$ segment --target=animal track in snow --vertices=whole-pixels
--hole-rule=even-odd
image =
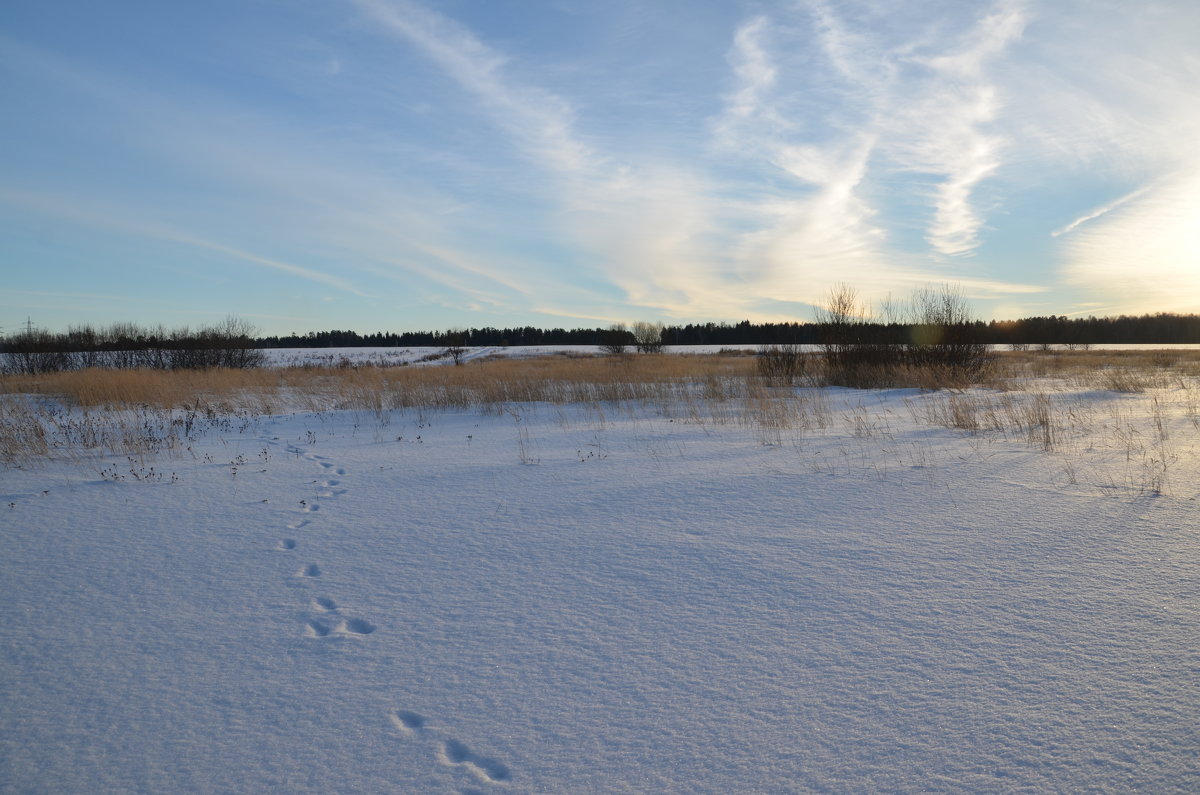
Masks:
[[[343,477],[346,473],[346,469],[326,460],[319,456],[312,456],[312,460],[316,461],[324,470],[333,470],[338,475]]]
[[[362,637],[376,632],[378,627],[366,619],[343,617],[336,601],[327,595],[311,599],[310,608],[317,615],[305,623],[304,633],[307,638]],[[338,497],[348,492],[346,488],[338,488],[341,484],[340,477],[346,474],[345,469],[319,455],[315,455],[296,446],[289,446],[289,450],[305,460],[318,464],[326,476],[336,474],[338,478],[331,477],[311,481],[316,490],[311,498],[299,500],[301,511],[306,514],[318,513],[322,508],[320,500]],[[321,569],[315,562],[305,566],[296,573],[297,577],[313,578],[321,576]],[[287,527],[291,530],[297,530],[311,523],[311,519],[298,519]],[[286,549],[295,549],[295,541],[291,541],[292,545]]]
[[[499,760],[473,752],[464,742],[451,738],[445,738],[440,741],[436,756],[439,762],[450,767],[459,767],[465,769],[482,781],[495,783],[509,781],[512,776],[511,770]],[[396,710],[388,714],[390,721],[403,735],[409,738],[436,736],[436,732],[429,726],[426,718],[419,714],[408,710]]]
[[[394,712],[389,716],[393,724],[403,733],[408,736],[414,736],[423,730],[425,723],[424,717],[416,713],[403,710],[399,710]]]
[[[445,764],[453,766],[463,766],[478,777],[486,781],[507,781],[512,777],[508,768],[497,760],[479,755],[473,752],[462,742],[452,739],[448,739],[443,743],[439,759]]]
[[[321,618],[306,621],[305,636],[313,638],[365,636],[376,631],[376,627],[368,621],[358,618],[353,618],[337,621]]]
[[[364,619],[358,618],[349,618],[340,623],[335,630],[338,634],[357,635],[365,635],[370,634],[376,631],[376,627],[370,622]]]
[[[332,632],[332,627],[328,622],[314,621],[310,621],[306,623],[305,636],[310,637],[318,638],[327,636]]]

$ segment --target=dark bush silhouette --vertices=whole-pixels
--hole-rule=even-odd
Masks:
[[[868,312],[851,286],[839,285],[830,291],[826,304],[817,311],[827,383],[862,388],[890,386],[918,381],[924,384],[968,383],[979,375],[989,360],[989,349],[971,318],[967,301],[960,290],[949,285],[919,290],[905,303],[887,302],[883,308],[886,324],[868,322]]]
[[[168,331],[163,327],[147,329],[126,323],[117,323],[103,329],[86,326],[72,327],[64,335],[32,329],[5,339],[0,357],[0,371],[33,374],[98,367],[117,369],[197,369],[222,367],[243,369],[262,365],[265,355],[256,347],[255,328],[246,321],[230,316],[223,323],[194,330],[184,327]]]
[[[782,385],[791,385],[810,377],[812,355],[804,352],[801,346],[793,344],[761,346],[757,354],[756,365],[757,373],[773,384]]]

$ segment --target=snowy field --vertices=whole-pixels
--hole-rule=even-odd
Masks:
[[[82,451],[0,472],[0,580],[8,607],[0,648],[0,791],[13,792],[775,793],[780,792],[1197,792],[1200,781],[1200,458],[1195,382],[1137,394],[1059,389],[1048,395],[797,389],[773,408],[738,404],[513,405],[491,410],[299,413],[197,420],[178,446],[141,459]],[[1044,424],[1021,421],[1047,410]]]
[[[446,347],[411,347],[280,348],[261,349],[268,366],[280,367],[299,366],[396,366],[438,364],[446,364]],[[528,358],[551,355],[578,356],[593,356],[601,353],[600,346],[487,346],[466,348],[462,356],[463,362],[497,358]],[[724,349],[754,351],[758,346],[677,346],[671,350],[677,353],[710,354]]]
[[[444,363],[445,347],[348,347],[344,348],[290,348],[262,349],[269,366],[396,366],[438,363]],[[599,346],[493,346],[468,348],[462,357],[464,361],[492,358],[526,358],[549,355],[595,355],[601,352]],[[683,355],[699,355],[730,351],[756,352],[761,345],[690,345],[686,346],[666,346],[664,352]],[[1113,344],[1090,346],[1095,351],[1126,351],[1167,349],[1179,351],[1200,349],[1200,345],[1188,344],[1160,345]],[[808,352],[818,352],[820,345],[798,346]],[[1003,346],[993,346],[998,350],[1003,350]],[[1065,346],[1053,346],[1063,350]]]

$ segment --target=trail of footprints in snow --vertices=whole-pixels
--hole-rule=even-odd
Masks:
[[[310,609],[318,615],[305,622],[304,636],[311,638],[319,638],[369,635],[378,629],[370,622],[361,618],[343,616],[335,600],[327,596],[318,596],[311,600]],[[319,499],[335,498],[347,492],[345,488],[338,488],[342,482],[335,477],[323,481],[315,499],[301,501],[301,510],[306,514],[317,513],[321,507]],[[327,474],[331,471],[339,477],[346,475],[346,470],[320,457],[306,453],[296,447],[288,445],[288,450],[320,465]],[[321,570],[317,563],[309,563],[301,567],[295,574],[300,578],[320,578]],[[279,540],[276,547],[279,551],[295,551],[299,543],[294,538],[286,537]],[[289,530],[299,530],[311,524],[310,519],[301,519],[286,525]]]
[[[499,760],[474,752],[462,741],[444,735],[429,725],[424,717],[412,711],[398,710],[389,714],[391,722],[405,736],[411,739],[429,739],[436,743],[436,758],[438,762],[449,767],[464,769],[483,782],[501,784],[512,780],[511,770]],[[364,636],[374,632],[376,627],[364,619],[341,616],[339,604],[330,596],[317,596],[312,599],[309,607],[317,616],[306,622],[304,636],[311,638],[322,638],[334,636]],[[316,499],[303,501],[301,507],[305,515],[320,511],[318,499],[335,498],[346,493],[338,478],[330,478],[324,481]],[[306,453],[294,446],[289,445],[287,450],[319,464],[327,473],[331,470],[339,477],[346,475],[346,470],[317,456]],[[318,578],[322,572],[316,563],[308,563],[296,573],[299,578]],[[283,551],[294,551],[297,547],[296,538],[281,538],[276,548]],[[312,523],[308,518],[287,524],[289,530],[299,530]]]
[[[432,739],[436,744],[436,759],[443,765],[465,769],[481,781],[489,783],[503,783],[511,780],[512,776],[511,769],[495,758],[482,755],[473,751],[461,741],[446,736],[429,725],[428,721],[422,715],[406,710],[396,710],[389,714],[390,720],[402,735],[410,739]]]

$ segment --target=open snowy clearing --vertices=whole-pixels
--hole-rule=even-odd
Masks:
[[[443,362],[445,358],[445,347],[341,347],[337,348],[281,348],[261,349],[269,366],[399,366]],[[574,356],[591,356],[603,353],[599,346],[546,345],[542,346],[491,346],[466,348],[462,358],[465,361],[493,358],[527,358],[551,355]],[[756,352],[762,345],[695,345],[665,346],[664,351],[674,355],[704,355],[727,351]],[[1101,344],[1088,347],[1097,351],[1129,351],[1167,349],[1175,352],[1200,349],[1200,345],[1188,344],[1154,345],[1140,344]],[[796,346],[808,352],[818,352],[822,347],[817,345]],[[1060,350],[1065,346],[1051,346]]]
[[[199,423],[179,447],[140,459],[85,451],[0,473],[0,575],[8,605],[0,658],[0,786],[5,791],[545,792],[1194,791],[1200,784],[1200,440],[1193,386],[1135,394],[1057,391],[1037,406],[1033,395],[791,389],[776,408],[714,403],[514,404],[495,410],[294,413]],[[1044,427],[1001,420],[1043,408],[1053,415]]]

